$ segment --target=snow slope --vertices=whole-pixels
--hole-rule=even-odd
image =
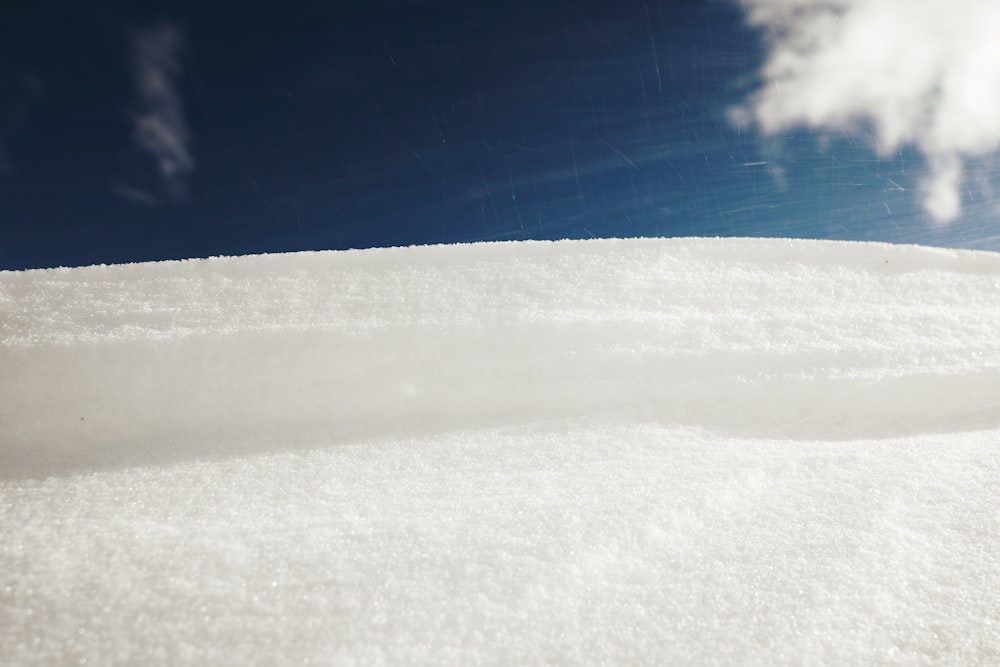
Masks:
[[[279,255],[0,274],[0,664],[275,664],[608,664],[997,663],[1000,659],[1000,263],[996,254],[884,245],[782,240],[684,239],[495,244]]]

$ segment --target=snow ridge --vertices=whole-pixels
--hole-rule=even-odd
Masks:
[[[681,239],[498,244],[299,254],[0,274],[0,664],[437,665],[668,664],[743,665],[858,664],[998,664],[1000,658],[1000,306],[1000,255],[911,247],[783,240]]]
[[[99,466],[162,451],[203,450],[205,439],[231,451],[268,437],[289,440],[324,432],[342,438],[409,429],[444,430],[524,420],[621,413],[751,437],[846,438],[1000,426],[1000,307],[1000,255],[896,246],[781,240],[716,240],[706,239],[497,244],[281,255],[13,273],[0,275],[0,353],[5,374],[0,379],[0,422],[7,425],[2,467],[57,471],[65,461]]]

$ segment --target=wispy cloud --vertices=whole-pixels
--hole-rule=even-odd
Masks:
[[[994,153],[1000,145],[1000,1],[994,0],[742,0],[750,24],[764,29],[771,49],[762,72],[762,85],[745,107],[734,112],[736,122],[754,122],[768,135],[799,126],[850,133],[874,132],[875,149],[884,154],[911,144],[926,157],[930,173],[922,184],[923,207],[936,221],[947,222],[961,214],[961,185],[965,160]]]
[[[172,24],[167,23],[154,28],[134,30],[132,34],[132,66],[136,96],[136,112],[134,116],[133,135],[136,145],[155,159],[163,186],[169,196],[176,198],[184,195],[187,177],[195,167],[190,147],[190,136],[185,118],[179,84],[182,70],[179,56],[183,41],[181,31]]]
[[[160,203],[157,197],[146,190],[125,184],[118,181],[113,181],[111,185],[111,192],[116,196],[130,202],[147,206],[155,206]]]

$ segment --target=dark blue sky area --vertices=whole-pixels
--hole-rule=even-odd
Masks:
[[[354,2],[296,3],[41,4],[12,12],[0,25],[0,268],[12,269],[267,252],[488,240],[710,235],[790,236],[911,242],[972,247],[996,245],[969,202],[964,219],[945,228],[931,226],[910,195],[923,170],[919,159],[905,152],[879,163],[864,143],[844,137],[820,142],[806,132],[766,139],[730,125],[726,111],[753,92],[765,53],[758,35],[744,26],[740,7],[728,2],[529,1],[485,2],[358,1]]]

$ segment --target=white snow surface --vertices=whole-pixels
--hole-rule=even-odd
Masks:
[[[280,255],[0,273],[0,664],[410,665],[661,664],[746,665],[805,664],[1000,664],[1000,254],[903,246],[786,240],[678,239],[486,244]]]

